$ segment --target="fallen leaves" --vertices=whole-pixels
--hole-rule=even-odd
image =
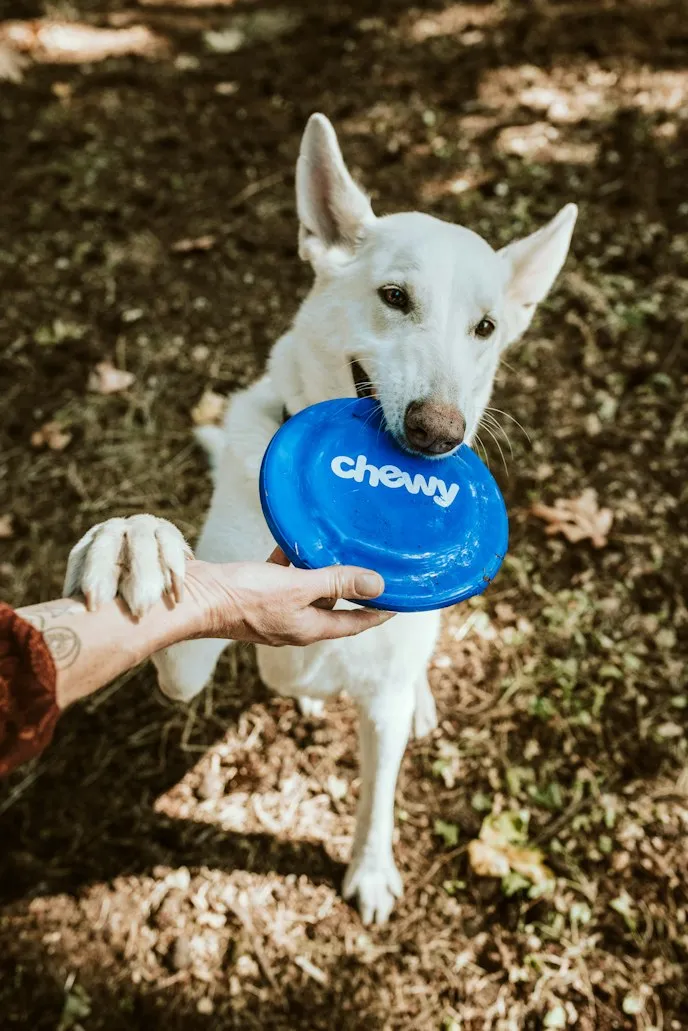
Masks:
[[[192,409],[191,414],[194,423],[199,426],[210,425],[221,425],[223,419],[226,406],[226,398],[210,390],[206,390],[197,405]]]
[[[12,514],[5,514],[0,517],[0,540],[6,540],[11,539],[14,535],[13,518]]]
[[[89,376],[88,385],[88,390],[104,395],[108,395],[125,391],[135,383],[135,377],[133,373],[118,369],[109,361],[105,360],[96,365]]]
[[[72,439],[72,435],[64,430],[62,424],[56,421],[51,421],[44,424],[32,434],[30,439],[31,445],[35,448],[40,448],[46,446],[51,450],[57,451],[61,451],[65,449]]]
[[[239,88],[238,83],[231,81],[225,81],[219,82],[215,85],[215,92],[222,96],[232,96],[236,94]]]
[[[527,845],[528,811],[516,812],[508,811],[498,815],[490,814],[483,822],[478,839],[471,841],[468,847],[468,856],[471,867],[477,876],[501,878],[507,895],[528,886],[532,894],[540,895],[554,882],[554,875],[544,863],[541,851]]]
[[[538,502],[531,507],[531,513],[547,523],[546,530],[547,535],[561,534],[570,542],[575,543],[589,539],[594,547],[601,548],[607,544],[607,538],[613,522],[613,513],[611,509],[598,507],[597,492],[592,488],[586,488],[579,497],[570,499],[557,499],[551,507]]]
[[[143,25],[133,25],[126,28],[114,29],[99,28],[82,23],[46,19],[28,21],[11,21],[4,23],[0,32],[0,45],[28,54],[36,61],[47,63],[75,64],[100,61],[110,57],[120,57],[130,55],[157,58],[164,56],[170,48],[164,38]]]
[[[172,244],[170,250],[176,253],[187,253],[210,250],[216,244],[216,238],[212,233],[195,238],[181,239]]]

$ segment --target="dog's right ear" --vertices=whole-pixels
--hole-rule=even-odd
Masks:
[[[353,180],[343,160],[335,131],[328,119],[323,114],[313,114],[309,120],[302,139],[296,172],[297,209],[300,223],[299,236],[299,255],[316,266],[332,249],[352,253],[375,218],[369,200]]]

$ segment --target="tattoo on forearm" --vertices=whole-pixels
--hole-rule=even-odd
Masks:
[[[43,632],[43,637],[52,655],[57,670],[65,670],[72,666],[80,654],[81,648],[81,643],[80,639],[73,629],[66,627],[53,627]]]
[[[40,631],[44,630],[48,622],[60,618],[65,615],[79,613],[84,611],[84,606],[77,602],[66,600],[61,600],[31,606],[27,609],[20,609],[19,613],[24,620],[30,623]]]

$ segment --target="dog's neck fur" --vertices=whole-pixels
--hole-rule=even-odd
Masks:
[[[332,344],[333,327],[325,320],[320,320],[316,312],[311,313],[309,301],[307,297],[298,313],[293,327],[277,341],[271,353],[268,365],[268,371],[275,395],[291,416],[312,404],[339,397],[356,397],[355,385],[347,364],[344,369],[344,374],[349,373],[347,379],[342,373],[341,362],[337,362],[338,368],[327,359],[328,349],[322,337],[329,334],[328,344]]]

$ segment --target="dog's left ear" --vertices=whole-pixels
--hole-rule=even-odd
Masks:
[[[530,324],[536,307],[547,295],[566,259],[578,211],[576,204],[568,204],[545,226],[529,236],[508,245],[498,252],[506,267],[506,303],[507,337],[505,343],[510,343],[519,337]]]
[[[299,252],[301,257],[315,265],[335,248],[342,252],[353,252],[364,236],[366,229],[375,219],[369,200],[353,180],[344,162],[335,131],[328,119],[323,114],[314,114],[309,120],[302,140],[296,171],[297,206],[300,224],[299,237]]]

